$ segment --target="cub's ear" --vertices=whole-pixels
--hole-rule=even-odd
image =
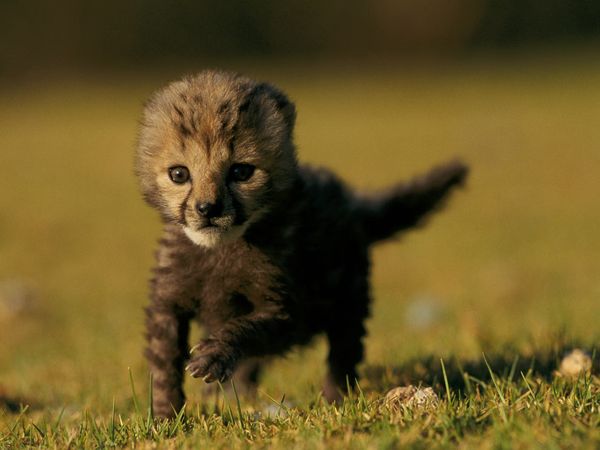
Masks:
[[[285,123],[291,131],[295,125],[296,113],[295,106],[281,90],[267,83],[263,83],[258,86],[264,90],[267,95],[274,101],[279,112],[283,115]]]
[[[296,113],[295,106],[281,90],[267,83],[260,83],[252,88],[247,95],[245,100],[240,106],[239,110],[240,114],[247,112],[256,118],[260,117],[268,121],[274,115],[280,115],[289,135],[292,133],[295,123]]]

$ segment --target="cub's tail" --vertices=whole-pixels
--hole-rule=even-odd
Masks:
[[[395,233],[423,224],[429,215],[442,207],[452,188],[463,185],[468,173],[468,167],[457,159],[445,164],[435,167],[425,174],[414,178],[406,183],[400,183],[385,191],[376,194],[359,196],[357,210],[358,215],[362,221],[365,232],[370,243],[372,243],[392,237]]]

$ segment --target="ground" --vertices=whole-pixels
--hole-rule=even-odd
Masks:
[[[600,336],[600,209],[597,202],[600,189],[600,61],[590,53],[557,57],[515,56],[420,68],[384,67],[355,71],[333,67],[253,67],[246,71],[279,84],[298,104],[297,140],[301,160],[333,168],[356,187],[378,188],[457,155],[473,166],[469,184],[427,228],[377,247],[373,253],[373,316],[368,323],[367,354],[359,391],[340,408],[324,405],[318,395],[326,348],[322,341],[275,362],[263,379],[257,402],[203,398],[200,380],[187,379],[188,416],[164,425],[148,420],[148,373],[141,353],[147,281],[159,225],[156,215],[141,202],[132,169],[136,124],[144,98],[176,73],[131,74],[46,80],[13,86],[4,82],[0,101],[0,286],[17,285],[29,300],[0,314],[0,447],[43,445],[52,448],[129,446],[301,448],[438,448],[597,448],[600,443],[600,382],[592,376],[570,382],[552,375],[565,351],[576,345],[593,353]],[[379,401],[389,388],[410,383],[432,386],[441,400],[436,409],[389,411]]]

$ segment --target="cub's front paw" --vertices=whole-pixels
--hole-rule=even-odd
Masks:
[[[186,369],[194,378],[202,378],[205,382],[210,383],[215,381],[224,382],[230,378],[234,370],[237,359],[234,349],[212,339],[208,339],[192,349],[193,354],[188,365],[187,364]]]

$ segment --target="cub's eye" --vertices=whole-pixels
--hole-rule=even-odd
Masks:
[[[190,178],[190,176],[188,168],[184,166],[177,166],[169,168],[169,176],[171,180],[175,183],[180,184],[186,183]]]
[[[246,181],[251,178],[255,170],[255,166],[248,164],[233,164],[230,169],[230,177],[233,181],[240,182]]]

